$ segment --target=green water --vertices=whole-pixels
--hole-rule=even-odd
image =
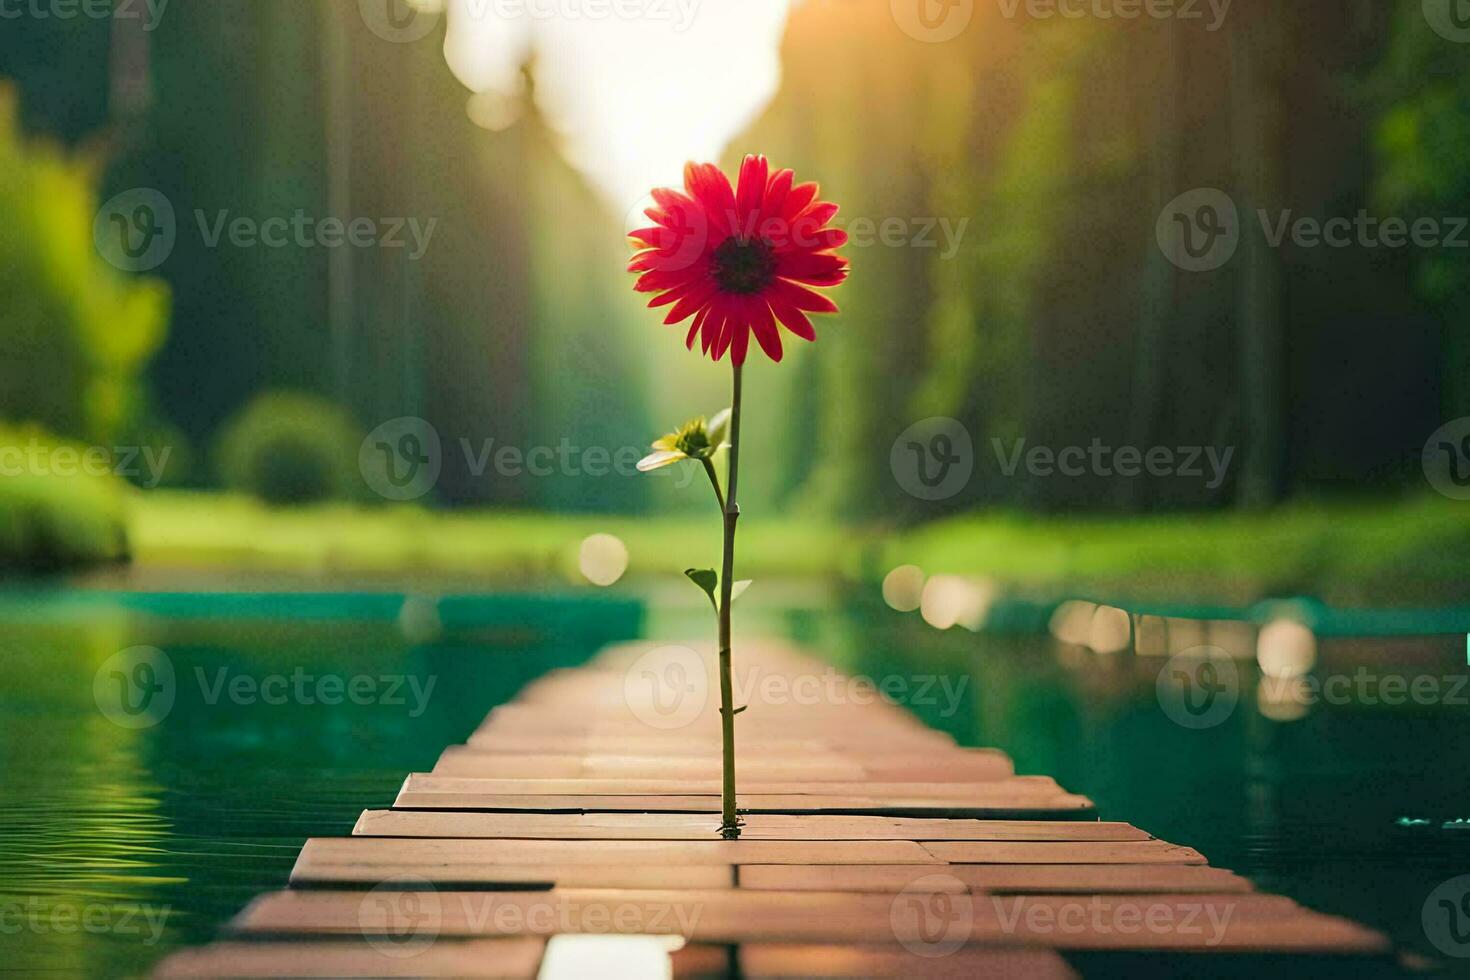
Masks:
[[[106,596],[60,592],[13,594],[0,599],[2,685],[0,693],[0,973],[22,976],[132,976],[177,947],[206,941],[255,894],[282,885],[306,836],[347,834],[361,809],[390,802],[406,772],[430,768],[444,745],[463,740],[486,711],[548,668],[578,664],[604,643],[650,635],[679,639],[702,627],[705,612],[615,590],[558,597],[517,595],[441,600],[435,613],[400,596]],[[1155,686],[1161,660],[1064,648],[1043,632],[940,632],[864,593],[836,598],[817,593],[779,605],[749,604],[750,629],[786,634],[827,652],[844,671],[895,684],[913,711],[968,743],[1005,747],[1023,773],[1046,773],[1096,800],[1104,818],[1127,820],[1319,908],[1357,917],[1389,930],[1401,943],[1433,954],[1419,923],[1424,900],[1435,884],[1470,870],[1470,830],[1443,830],[1444,821],[1470,814],[1470,710],[1443,688],[1435,704],[1324,704],[1288,710],[1259,702],[1259,677],[1243,663],[1238,707],[1221,722],[1201,731],[1181,727],[1161,709]],[[1452,678],[1467,673],[1462,635],[1406,639],[1323,639],[1314,674],[1348,673],[1368,661],[1376,671]],[[129,716],[107,694],[117,652],[144,645],[159,649],[174,674],[172,705]]]

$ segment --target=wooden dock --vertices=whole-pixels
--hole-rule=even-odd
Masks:
[[[1255,890],[1248,881],[1128,824],[1096,821],[1091,802],[1042,777],[1016,775],[1009,757],[993,749],[963,749],[892,704],[828,684],[817,700],[793,694],[833,675],[831,667],[776,644],[737,649],[741,668],[779,679],[740,716],[737,760],[746,826],[740,841],[717,840],[719,745],[712,657],[642,644],[610,648],[584,668],[554,672],[529,685],[517,702],[494,709],[465,745],[447,748],[431,773],[409,775],[392,807],[364,812],[349,838],[311,838],[301,851],[287,890],[261,896],[240,913],[219,943],[177,953],[159,965],[158,977],[513,977],[605,975],[790,977],[955,976],[1073,977],[1090,975],[1375,972],[1392,964],[1388,940],[1367,928]]]

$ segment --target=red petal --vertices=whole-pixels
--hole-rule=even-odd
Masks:
[[[701,204],[712,229],[717,232],[710,237],[728,236],[731,232],[731,222],[736,212],[735,195],[726,176],[713,164],[695,164],[691,162],[685,166],[685,184],[690,196]]]
[[[809,319],[799,310],[780,294],[773,290],[768,290],[766,295],[773,313],[785,327],[798,337],[808,341],[816,341],[815,331]]]
[[[747,355],[751,330],[748,322],[743,320],[736,325],[730,347],[732,363],[737,366],[744,364]]]
[[[701,287],[703,280],[697,279],[690,279],[676,285],[659,295],[648,304],[649,308],[654,308],[665,305],[685,296]]]
[[[792,186],[794,175],[793,171],[789,169],[781,169],[772,174],[768,182],[761,211],[763,218],[779,217]]]
[[[820,228],[826,225],[835,216],[839,209],[838,205],[828,202],[818,202],[813,204],[796,217],[795,221],[804,224],[810,222],[814,228]]]
[[[814,182],[809,182],[794,186],[788,195],[781,212],[781,217],[789,223],[805,210],[816,197],[820,189],[818,184]]]
[[[764,301],[757,300],[751,310],[751,326],[760,347],[771,360],[778,363],[782,360],[783,352],[780,336],[770,309]]]
[[[653,271],[645,273],[638,279],[635,285],[635,291],[642,292],[658,292],[698,280],[698,276],[686,270],[676,271]]]
[[[832,301],[826,297],[787,280],[779,279],[771,285],[770,290],[797,309],[816,313],[835,313],[839,310]]]
[[[742,235],[747,238],[753,235],[755,226],[758,221],[769,174],[768,160],[762,155],[746,155],[740,170],[736,200],[737,227]]]
[[[699,310],[692,321],[689,331],[686,338],[686,348],[692,350],[696,335],[700,332],[701,328],[706,321],[710,313],[710,308],[706,307]]]
[[[701,329],[701,345],[703,354],[709,354],[718,344],[719,338],[723,330],[726,315],[723,310],[712,308]]]
[[[707,303],[715,288],[713,284],[707,283],[684,294],[665,319],[664,324],[673,324],[679,322],[688,317]]]
[[[804,281],[814,285],[835,285],[846,276],[847,260],[839,256],[830,254],[807,252],[787,252],[779,254],[777,274],[784,278]]]

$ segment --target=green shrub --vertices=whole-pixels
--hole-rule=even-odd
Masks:
[[[142,401],[144,367],[165,338],[170,301],[167,286],[159,280],[122,272],[102,260],[93,241],[98,211],[97,160],[70,157],[48,141],[23,138],[18,125],[14,89],[0,83],[0,418],[34,420],[55,432],[108,444],[129,421]]]
[[[216,449],[216,464],[224,485],[250,494],[269,504],[300,504],[358,496],[362,483],[357,464],[358,451],[363,435],[346,412],[327,400],[305,393],[269,392],[257,396],[223,428]]]
[[[94,457],[91,464],[82,465],[86,447],[56,439],[38,427],[0,426],[0,570],[46,571],[128,559],[127,511],[132,489],[109,471],[112,461]]]

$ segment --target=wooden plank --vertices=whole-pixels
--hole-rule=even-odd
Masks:
[[[299,859],[289,881],[294,888],[336,888],[373,887],[395,879],[416,878],[443,890],[472,890],[476,889],[529,890],[563,887],[639,889],[710,889],[734,887],[734,868],[727,865],[684,865],[472,864],[444,861],[386,865]]]
[[[738,953],[741,976],[755,980],[759,978],[940,977],[965,978],[990,977],[1023,977],[1029,980],[1074,980],[1078,975],[1059,954],[1051,950],[962,948],[942,956],[924,956],[898,945],[864,945],[766,944],[751,943],[740,945]]]
[[[183,980],[187,978],[275,978],[279,977],[366,978],[442,977],[447,978],[536,978],[546,941],[535,937],[508,937],[500,938],[437,941],[396,949],[385,941],[374,944],[361,939],[299,942],[220,942],[175,953],[158,966],[154,976],[163,980]]]
[[[714,837],[718,822],[712,810],[704,813],[576,813],[386,810],[364,810],[353,831],[354,836],[433,838],[495,838],[663,840],[708,840]],[[742,840],[925,840],[936,839],[992,841],[1107,841],[1148,843],[1148,836],[1125,825],[1036,821],[931,820],[918,818],[855,815],[747,813]]]
[[[854,796],[741,794],[739,803],[742,814],[817,814],[968,818],[1014,818],[1050,815],[1067,816],[1088,812],[1092,803],[1084,797],[1013,794],[1001,793],[978,795],[968,800],[907,798],[878,798]],[[616,796],[554,795],[492,795],[454,796],[441,793],[437,799],[415,802],[435,809],[468,811],[495,810],[539,812],[588,813],[719,813],[722,805],[719,795],[620,795]]]
[[[296,864],[308,876],[321,866],[358,864],[382,866],[439,865],[449,868],[489,864],[512,865],[661,865],[665,866],[759,864],[942,864],[917,843],[905,841],[825,841],[795,842],[749,839],[734,841],[710,840],[689,841],[486,839],[415,839],[354,837],[346,838],[313,838],[306,842]]]
[[[900,892],[917,887],[958,893],[966,891],[1005,894],[1215,893],[1220,894],[1253,891],[1252,883],[1226,870],[1196,865],[951,865],[937,869],[931,865],[907,867],[899,865],[840,866],[744,865],[739,868],[741,889],[783,890]]]
[[[708,779],[714,766],[713,761],[674,757],[631,756],[503,755],[475,751],[463,746],[447,748],[433,767],[434,774],[507,778],[555,778],[662,779],[683,780]],[[812,779],[863,780],[868,774],[864,767],[835,757],[813,759],[759,760],[737,759],[737,776],[751,780],[802,781]]]
[[[1202,865],[1206,863],[1202,855],[1190,848],[1157,840],[1121,842],[1003,842],[943,841],[927,842],[923,845],[928,852],[940,860],[954,864],[1169,864]]]
[[[479,795],[633,795],[719,795],[722,789],[718,780],[543,778],[485,778],[446,776],[432,773],[413,773],[407,777],[394,804],[399,807],[432,807],[436,797],[473,797]],[[1034,777],[1014,777],[1006,779],[976,783],[876,783],[865,781],[849,783],[828,783],[755,781],[739,786],[743,792],[766,795],[851,795],[877,798],[898,797],[923,797],[938,800],[963,799],[991,791],[995,785],[1011,786],[1022,792],[1031,792],[1036,786],[1049,786],[1055,795],[1063,792],[1053,781],[1037,781]]]
[[[242,933],[258,935],[374,934],[364,915],[397,923],[393,902],[407,901],[417,928],[437,936],[544,935],[556,932],[678,934],[705,943],[795,942],[865,943],[877,936],[905,937],[907,916],[923,913],[925,896],[864,893],[756,891],[561,889],[545,892],[454,892],[396,893],[379,889],[372,892],[280,892],[263,896],[241,913],[233,926]],[[1224,895],[946,896],[940,910],[952,926],[967,931],[966,943],[1032,945],[1081,950],[1183,950],[1195,952],[1383,952],[1389,948],[1384,937],[1346,921],[1309,912],[1282,896],[1241,893]]]

